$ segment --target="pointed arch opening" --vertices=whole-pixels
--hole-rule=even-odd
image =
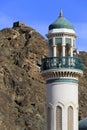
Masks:
[[[56,130],[62,130],[62,108],[59,106],[57,106],[56,111]]]
[[[68,130],[73,130],[73,119],[74,121],[73,114],[73,108],[74,107],[70,106],[68,108],[68,122],[67,120],[68,124]]]

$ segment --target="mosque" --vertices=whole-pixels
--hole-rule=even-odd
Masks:
[[[78,52],[76,48],[76,35],[74,27],[63,15],[63,13],[61,9],[59,16],[53,23],[49,25],[47,37],[48,39],[48,57],[42,58],[41,75],[45,78],[46,82],[46,118],[47,122],[46,127],[47,130],[79,130],[77,129],[83,130],[87,130],[87,128],[87,125],[84,125],[85,124],[85,120],[87,123],[87,119],[83,120],[78,123],[78,98],[78,84],[79,76],[82,76],[83,74],[83,65],[82,61],[78,56]],[[85,126],[86,128],[86,129],[83,129],[83,126]],[[79,129],[78,127],[79,125]]]

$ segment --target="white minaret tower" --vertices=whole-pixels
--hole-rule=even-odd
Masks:
[[[45,77],[46,83],[46,92],[47,102],[46,100],[47,108],[47,130],[78,130],[78,77],[82,75],[83,71],[83,65],[81,59],[77,57],[77,54],[75,42],[76,36],[75,31],[73,26],[69,21],[64,18],[62,11],[60,11],[60,14],[56,21],[52,23],[49,27],[49,30],[47,35],[49,46],[48,45],[49,53],[47,58],[43,58],[42,61],[41,74]]]

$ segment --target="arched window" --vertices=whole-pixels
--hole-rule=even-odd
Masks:
[[[51,110],[49,106],[47,109],[47,130],[51,130]]]
[[[73,110],[72,106],[69,106],[68,109],[68,130],[73,130]]]
[[[56,130],[62,130],[62,108],[59,106],[57,106],[56,111]]]

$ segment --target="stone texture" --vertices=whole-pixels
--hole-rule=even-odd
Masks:
[[[44,121],[45,115],[45,92],[44,81],[40,73],[40,67],[41,63],[40,61],[43,56],[46,56],[47,52],[47,41],[37,32],[32,28],[31,27],[23,26],[24,27],[7,28],[0,31],[0,130],[30,130],[34,129],[39,130],[45,128],[44,124],[45,120]]]
[[[45,94],[45,82],[43,78],[40,73],[41,59],[41,58],[46,56],[48,52],[47,51],[48,44],[47,43],[46,39],[41,36],[36,30],[30,27],[24,26],[21,27],[10,28],[6,28],[0,31],[0,130],[40,130],[45,129],[45,123],[46,125],[45,118],[45,112],[46,114],[45,107],[46,102],[45,104],[46,99]],[[87,104],[87,86],[87,61],[87,53],[85,52],[81,52],[80,55],[84,61],[84,74],[83,78],[80,79],[79,90],[80,113],[80,118],[86,117],[87,115],[87,110],[86,112]]]

